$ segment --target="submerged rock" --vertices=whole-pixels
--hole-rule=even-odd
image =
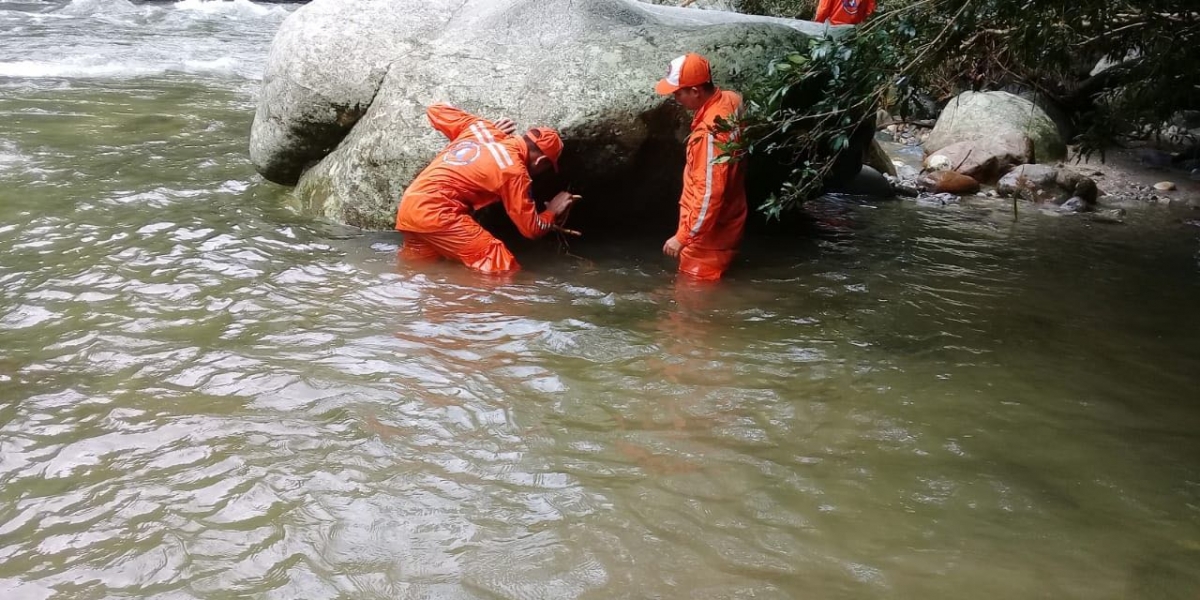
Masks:
[[[926,141],[926,150],[933,155],[954,143],[988,141],[1007,136],[1015,136],[1028,138],[1033,147],[1033,156],[1028,162],[1038,161],[1045,162],[1066,158],[1066,147],[1058,127],[1046,112],[1030,101],[1006,92],[965,92],[950,102],[944,110]]]
[[[297,185],[294,196],[301,209],[345,223],[371,228],[391,228],[397,203],[406,186],[446,141],[429,126],[423,111],[430,103],[446,101],[490,118],[509,116],[523,128],[543,124],[559,128],[566,143],[562,177],[587,199],[574,213],[618,214],[625,223],[636,222],[651,211],[675,211],[683,163],[683,145],[691,118],[668,98],[657,96],[652,89],[671,59],[690,50],[703,53],[711,59],[717,84],[744,90],[752,78],[766,71],[768,61],[820,34],[824,26],[800,21],[644,4],[631,0],[317,0],[297,10],[283,23],[272,45],[251,135],[250,155],[259,172],[274,182]]]
[[[920,191],[916,186],[914,180],[907,180],[896,177],[885,175],[885,177],[892,188],[893,194],[899,196],[916,197],[920,195]]]
[[[1119,208],[1096,211],[1097,212],[1091,213],[1091,220],[1096,222],[1108,224],[1122,224],[1125,222],[1123,217],[1126,215],[1126,210]]]
[[[928,206],[943,206],[957,204],[961,201],[958,196],[948,193],[940,193],[938,194],[927,194],[918,196],[916,201],[919,205]]]
[[[1072,197],[1057,208],[1062,212],[1070,212],[1074,213],[1087,211],[1089,207],[1088,203],[1080,197]]]
[[[1168,181],[1164,181],[1155,184],[1153,186],[1155,190],[1164,192],[1169,191],[1173,191],[1177,189],[1175,183]]]

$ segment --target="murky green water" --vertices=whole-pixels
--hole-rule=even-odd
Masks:
[[[196,3],[175,5],[71,4],[0,5],[0,452],[0,594],[7,598],[1196,598],[1200,591],[1200,326],[1200,232],[1167,212],[1141,211],[1123,226],[976,210],[828,201],[813,205],[814,236],[753,240],[729,282],[710,290],[677,289],[655,240],[572,246],[579,259],[542,251],[521,256],[527,270],[511,281],[487,281],[448,264],[416,271],[396,262],[392,235],[349,236],[286,211],[283,191],[257,178],[244,155],[258,71],[282,9]]]

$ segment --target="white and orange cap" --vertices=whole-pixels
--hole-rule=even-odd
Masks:
[[[655,89],[659,95],[669,95],[680,89],[701,85],[712,81],[710,63],[702,56],[695,53],[688,53],[671,61],[666,77],[658,82]]]
[[[559,168],[559,159],[564,148],[564,144],[559,134],[556,130],[545,127],[534,127],[527,131],[526,135],[550,161],[556,173]]]

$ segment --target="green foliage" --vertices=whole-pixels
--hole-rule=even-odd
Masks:
[[[790,165],[791,172],[781,190],[760,207],[769,217],[777,217],[819,191],[839,156],[851,147],[851,139],[860,127],[873,125],[875,111],[889,90],[908,90],[891,76],[899,67],[892,30],[877,29],[873,31],[850,31],[840,35],[829,34],[812,40],[807,48],[800,48],[772,62],[765,77],[749,93],[741,125],[744,134],[738,143],[728,145],[729,150],[743,150],[772,162]]]
[[[855,30],[840,36],[826,36],[775,60],[760,87],[749,92],[744,126],[747,134],[735,148],[787,162],[794,169],[787,185],[761,208],[770,216],[795,207],[820,189],[832,162],[878,106],[902,116],[911,113],[922,96],[942,103],[964,90],[1011,89],[1038,93],[1070,118],[1075,142],[1085,154],[1127,138],[1157,133],[1168,119],[1181,110],[1200,109],[1200,7],[1195,0],[1080,0],[1070,3],[1045,0],[883,0],[878,13]],[[790,17],[811,17],[812,0],[744,0],[744,8]],[[1092,69],[1103,58],[1115,66],[1093,75]]]

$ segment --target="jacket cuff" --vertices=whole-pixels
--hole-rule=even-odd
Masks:
[[[680,244],[680,245],[685,247],[692,243],[694,240],[687,229],[682,227],[675,233],[674,237]]]
[[[552,230],[554,223],[554,213],[548,209],[540,213],[537,219],[537,223],[539,230],[539,235],[543,235]]]

